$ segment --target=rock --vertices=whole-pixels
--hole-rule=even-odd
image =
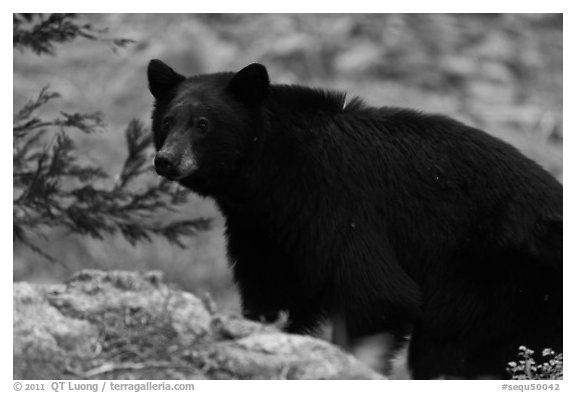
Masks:
[[[84,270],[75,275],[66,284],[50,285],[15,283],[13,294],[14,317],[13,332],[14,379],[379,379],[383,377],[333,345],[315,338],[282,333],[275,326],[261,324],[235,316],[220,314],[192,294],[167,286],[158,272],[138,272]]]

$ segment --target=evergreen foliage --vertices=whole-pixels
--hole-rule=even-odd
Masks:
[[[181,238],[209,228],[210,219],[185,220],[162,222],[156,218],[159,212],[171,210],[187,201],[187,190],[165,180],[153,183],[145,179],[152,171],[151,133],[138,120],[131,120],[125,131],[127,156],[118,175],[113,179],[98,165],[88,161],[79,155],[71,133],[95,134],[105,130],[102,113],[69,113],[62,110],[57,117],[49,118],[42,114],[43,107],[61,96],[45,86],[38,95],[15,113],[13,123],[13,242],[25,245],[48,259],[53,260],[37,243],[38,238],[45,238],[50,228],[62,228],[72,233],[103,240],[105,235],[121,234],[131,244],[152,240],[152,236],[160,236],[181,247],[186,246]],[[88,24],[80,24],[76,14],[14,14],[14,48],[22,51],[28,49],[39,55],[55,55],[55,43],[69,42],[79,37],[97,41],[105,30],[98,30]],[[132,41],[125,39],[110,39],[115,47],[121,47]]]

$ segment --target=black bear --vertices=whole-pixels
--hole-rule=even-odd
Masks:
[[[506,376],[507,362],[516,358],[518,346],[524,345],[537,351],[547,347],[562,352],[562,218],[563,187],[555,178],[511,146],[479,130],[446,117],[391,107],[372,108],[356,98],[347,101],[345,94],[299,86],[270,84],[266,67],[253,63],[240,71],[184,77],[159,60],[152,60],[148,67],[149,88],[155,99],[152,124],[156,149],[155,166],[157,173],[202,195],[214,198],[225,218],[228,252],[246,316],[257,319],[274,317],[281,310],[289,312],[289,332],[310,333],[324,319],[334,314],[343,316],[350,337],[359,337],[384,331],[400,334],[411,329],[408,363],[414,378]]]

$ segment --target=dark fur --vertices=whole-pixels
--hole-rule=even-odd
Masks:
[[[547,172],[507,144],[487,134],[446,117],[395,108],[372,108],[355,99],[345,105],[345,95],[297,86],[270,85],[263,66],[251,66],[237,74],[227,73],[195,76],[187,79],[171,76],[172,84],[164,82],[171,69],[154,60],[148,75],[156,99],[153,122],[156,147],[161,151],[167,137],[177,138],[178,144],[190,148],[199,168],[179,182],[201,195],[214,197],[226,220],[228,251],[246,315],[255,318],[276,316],[279,310],[289,310],[291,332],[311,332],[325,316],[334,313],[345,315],[348,332],[354,337],[382,331],[404,332],[405,326],[414,326],[408,361],[415,378],[432,378],[445,375],[471,378],[486,374],[506,377],[506,363],[515,358],[519,344],[538,350],[547,347],[562,351],[562,186]],[[201,135],[193,124],[200,115],[208,118],[211,127]],[[167,113],[175,114],[175,128],[163,132],[161,124]]]

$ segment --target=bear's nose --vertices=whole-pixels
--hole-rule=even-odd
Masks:
[[[156,154],[154,161],[154,164],[156,171],[159,175],[164,177],[171,178],[177,175],[177,168],[176,161],[174,155],[165,151],[161,151]]]

